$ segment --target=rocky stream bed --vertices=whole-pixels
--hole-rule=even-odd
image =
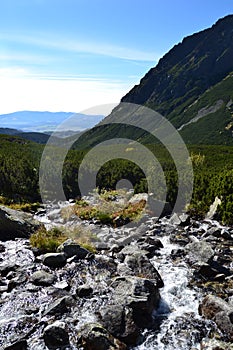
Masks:
[[[96,223],[84,222],[98,237],[95,255],[76,244],[70,239],[60,246],[57,253],[41,254],[30,246],[28,238],[18,238],[19,234],[12,240],[6,240],[6,236],[2,236],[0,246],[0,350],[18,350],[31,349],[42,350],[51,349],[118,350],[122,349],[149,350],[233,350],[233,228],[221,226],[216,220],[199,221],[191,219],[185,214],[179,216],[175,214],[170,217],[159,219],[145,215],[140,223],[134,227],[113,228]],[[64,223],[60,215],[60,206],[52,207],[40,212],[35,218],[48,225],[60,225]],[[1,207],[1,218],[16,215],[16,212],[7,213]],[[65,225],[75,225],[74,218]],[[20,218],[20,224],[23,228],[25,218]]]

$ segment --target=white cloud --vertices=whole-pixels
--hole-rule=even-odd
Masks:
[[[161,56],[157,52],[151,51],[150,52],[136,49],[128,47],[124,47],[110,44],[106,43],[95,42],[91,42],[86,40],[80,39],[73,40],[60,37],[59,38],[53,37],[49,37],[48,33],[46,35],[35,33],[31,36],[25,35],[13,35],[1,33],[0,38],[10,41],[19,42],[37,46],[42,47],[60,49],[58,50],[80,53],[86,53],[95,54],[124,59],[136,61],[145,61],[154,62],[158,60]]]
[[[0,110],[0,114],[9,113],[22,110],[36,110],[41,111],[45,110],[52,111],[63,111],[78,112],[96,105],[119,102],[121,98],[130,88],[129,84],[124,83],[117,81],[110,81],[89,77],[81,79],[69,79],[63,80],[56,76],[56,80],[48,77],[44,79],[33,76],[24,69],[15,67],[13,68],[6,68],[0,69],[0,93],[1,99]]]

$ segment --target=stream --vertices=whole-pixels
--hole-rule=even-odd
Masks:
[[[77,339],[77,332],[85,323],[98,322],[96,314],[100,308],[108,302],[109,281],[116,272],[109,254],[101,252],[96,256],[94,261],[87,261],[71,262],[61,269],[56,269],[53,273],[57,281],[49,286],[42,287],[36,286],[31,282],[31,275],[39,269],[43,269],[50,273],[50,269],[43,266],[42,262],[35,257],[29,245],[29,241],[25,239],[18,239],[1,243],[4,248],[0,254],[0,261],[7,263],[9,272],[3,273],[0,285],[0,346],[3,350],[5,345],[16,341],[26,334],[28,349],[44,350],[48,349],[42,340],[44,325],[57,320],[57,316],[51,316],[45,312],[56,299],[75,294],[78,286],[85,284],[91,285],[94,291],[92,296],[78,301],[75,305],[71,303],[68,313],[59,315],[58,319],[66,324],[71,338],[70,346],[65,349],[83,349],[75,346]],[[213,227],[225,229],[216,222],[208,221],[203,223],[195,222],[194,228],[190,225],[181,229],[171,225],[168,231],[166,221],[158,222],[149,217],[142,225],[147,228],[147,235],[154,236],[160,240],[163,246],[150,259],[151,263],[161,276],[165,286],[160,289],[161,300],[158,307],[153,313],[153,318],[158,326],[150,330],[145,329],[143,333],[144,338],[140,345],[128,348],[136,350],[199,350],[204,349],[201,345],[203,339],[208,338],[209,334],[215,330],[215,326],[212,321],[203,319],[198,312],[199,305],[204,295],[201,289],[190,284],[193,274],[193,270],[182,257],[174,257],[173,252],[182,248],[180,244],[171,242],[171,234],[183,232],[196,234],[200,232],[204,233]],[[39,213],[36,217],[49,228],[63,224],[70,225],[80,223],[79,219],[72,218],[72,222],[64,223],[60,216],[60,208],[71,204],[67,202],[55,207],[51,206],[44,212]],[[82,224],[90,226],[101,240],[106,242],[109,234],[112,240],[110,245],[117,244],[118,240],[122,240],[122,229],[98,228],[92,224],[85,222]],[[11,290],[7,284],[9,279],[12,285]]]

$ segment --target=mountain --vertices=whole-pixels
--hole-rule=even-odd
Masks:
[[[162,114],[179,130],[186,143],[199,144],[233,144],[233,24],[233,15],[228,15],[215,23],[212,27],[184,38],[181,42],[173,47],[168,53],[163,56],[155,67],[150,69],[148,73],[142,78],[139,84],[135,86],[122,98],[122,102],[144,105]],[[114,130],[113,125],[100,125],[88,132],[81,141],[92,147],[96,142],[108,138],[111,133],[116,137],[121,137],[125,135],[125,128],[117,126]],[[112,114],[105,119],[104,123],[114,121],[121,106],[113,110]],[[131,136],[142,137],[143,132],[131,132]],[[123,117],[117,121],[126,122]]]
[[[92,127],[98,123],[103,119],[103,115],[87,115],[83,114],[68,112],[48,112],[26,111],[13,112],[15,113],[4,114],[0,115],[0,126],[3,128],[10,128],[19,129],[24,132],[40,132],[53,131],[63,122],[68,120],[72,115],[72,120],[76,122],[66,126],[65,130],[70,130],[81,131]]]

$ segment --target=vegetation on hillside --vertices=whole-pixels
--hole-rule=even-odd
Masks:
[[[193,165],[194,173],[194,187],[190,210],[191,214],[201,217],[205,215],[217,195],[222,200],[222,204],[219,208],[219,219],[226,223],[233,224],[233,146],[219,146],[189,145],[190,159]],[[12,136],[0,135],[0,175],[1,193],[0,202],[5,205],[30,211],[36,209],[39,204],[33,202],[40,201],[38,178],[40,159],[43,150],[43,146]],[[132,162],[125,159],[115,159],[106,163],[98,170],[96,184],[100,191],[115,189],[118,182],[123,178],[127,179],[133,184],[135,193],[148,191],[148,181],[143,170]],[[67,198],[80,198],[78,173],[81,162],[87,151],[70,150],[65,160],[63,172],[63,184]],[[173,205],[176,200],[178,186],[177,181],[177,172],[173,161],[164,147],[154,144],[148,146],[162,166],[165,176],[167,191],[166,199]],[[124,216],[126,212],[115,211],[107,212],[100,208],[94,213],[80,201],[76,208],[79,213],[83,212],[84,217],[94,217],[111,223],[117,213]],[[157,191],[156,198],[162,198],[160,178],[153,166],[149,173]],[[88,181],[89,176],[98,164],[93,160],[85,170],[84,179]],[[142,161],[143,155],[131,146],[130,152],[137,152],[138,162]],[[183,183],[189,182],[183,173]],[[106,200],[105,208],[110,205]],[[53,187],[50,191],[57,191]]]

